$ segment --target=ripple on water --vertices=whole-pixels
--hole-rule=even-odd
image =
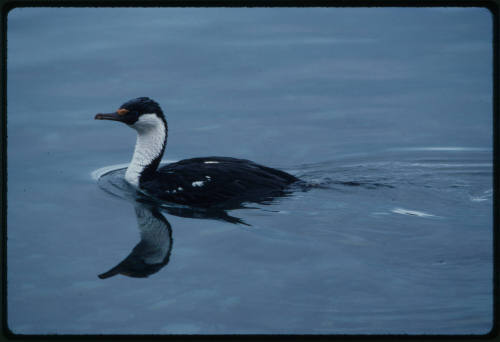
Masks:
[[[391,212],[399,214],[412,216],[423,217],[433,217],[436,215],[426,213],[424,212],[414,210],[410,210],[401,208],[395,208],[391,210]]]

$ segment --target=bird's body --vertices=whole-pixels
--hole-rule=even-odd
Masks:
[[[221,206],[229,206],[234,203],[249,202],[255,202],[270,196],[276,195],[288,185],[298,179],[282,171],[266,167],[247,160],[225,157],[205,157],[188,159],[167,165],[158,170],[155,177],[141,182],[141,189],[156,197],[167,201],[202,207]]]
[[[158,104],[149,98],[138,98],[125,103],[115,113],[105,114],[97,114],[95,119],[104,119],[124,122],[137,131],[138,135],[133,157],[125,175],[125,179],[140,191],[159,199],[170,202],[199,207],[228,207],[244,202],[256,202],[281,194],[290,184],[299,180],[294,176],[282,171],[257,164],[249,160],[226,157],[208,157],[187,159],[158,168],[165,149],[168,132],[168,127],[162,111]]]

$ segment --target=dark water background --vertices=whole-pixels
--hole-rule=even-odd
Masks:
[[[424,333],[457,334],[489,332],[492,322],[492,23],[489,11],[482,9],[409,9],[387,8],[355,9],[46,9],[13,9],[8,18],[8,325],[15,333],[150,333]],[[156,218],[142,236],[161,236],[165,243],[151,247],[170,253],[167,262],[145,279],[118,275],[104,280],[96,277],[122,261],[141,240],[138,219],[149,218],[150,208],[133,200],[121,183],[120,170],[105,174],[130,160],[136,138],[133,131],[118,123],[93,121],[94,113],[114,110],[123,102],[136,96],[149,96],[159,101],[167,115],[170,131],[165,161],[212,155],[240,157],[289,171],[312,185],[271,203],[228,212],[250,225],[235,224],[204,215],[161,208],[169,227]]]

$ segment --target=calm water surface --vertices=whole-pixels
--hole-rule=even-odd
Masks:
[[[491,15],[484,9],[15,9],[8,16],[8,325],[16,333],[31,334],[306,333],[337,333],[484,334],[492,327],[492,148]],[[136,96],[149,96],[161,103],[171,128],[164,163],[197,156],[217,155],[244,158],[288,171],[306,182],[288,195],[266,204],[248,204],[246,208],[224,212],[206,212],[154,202],[136,195],[123,181],[123,165],[131,159],[136,133],[120,123],[93,121],[94,113],[112,111],[125,101]]]

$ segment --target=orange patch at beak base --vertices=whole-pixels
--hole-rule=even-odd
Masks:
[[[128,113],[129,111],[129,110],[121,108],[117,110],[116,113],[121,116],[122,116]]]

